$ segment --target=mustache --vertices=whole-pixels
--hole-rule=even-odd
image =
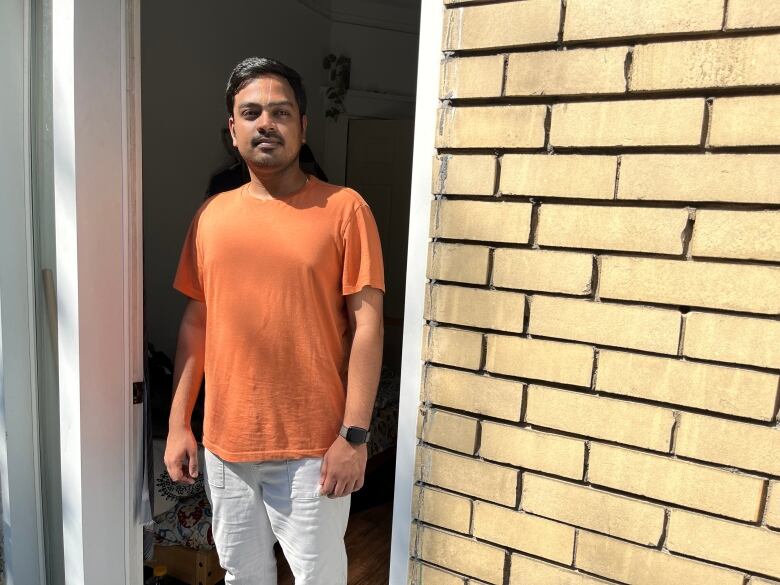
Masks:
[[[273,134],[268,134],[258,135],[252,139],[251,143],[253,147],[258,145],[263,141],[271,140],[280,144],[284,144],[283,140],[280,136]]]

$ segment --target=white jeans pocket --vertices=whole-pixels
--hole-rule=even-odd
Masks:
[[[290,499],[303,499],[320,498],[319,482],[322,463],[322,458],[305,458],[301,459],[287,460],[287,467],[288,479],[290,487]]]
[[[224,463],[219,457],[212,453],[208,449],[204,449],[205,472],[207,481],[212,488],[224,488],[225,484],[225,474]]]

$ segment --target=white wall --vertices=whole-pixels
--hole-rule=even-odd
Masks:
[[[325,150],[327,125],[336,126],[324,117],[322,58],[331,51],[352,58],[351,88],[413,97],[416,85],[416,69],[418,0],[362,0],[358,2],[315,0],[239,0],[229,3],[217,3],[210,0],[165,0],[145,0],[142,5],[143,168],[146,316],[149,341],[173,358],[179,321],[185,298],[171,287],[185,231],[203,196],[209,176],[227,159],[220,141],[220,130],[226,123],[224,88],[231,68],[242,58],[252,55],[275,57],[297,70],[303,76],[309,100],[309,145],[331,179],[343,176],[343,168],[328,168],[333,164],[341,165],[344,157],[330,156]],[[377,117],[386,117],[387,104],[377,100]]]
[[[418,34],[377,28],[371,26],[342,22],[333,22],[330,39],[332,51],[337,54],[344,54],[351,57],[350,89],[392,93],[411,97],[415,94],[416,80],[416,69]]]

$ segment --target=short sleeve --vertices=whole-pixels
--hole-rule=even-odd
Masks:
[[[365,285],[385,291],[384,271],[382,251],[377,225],[368,205],[364,203],[354,211],[344,230],[343,237],[344,250],[343,254],[342,295],[357,294]]]
[[[175,289],[198,301],[205,302],[205,297],[202,279],[202,271],[201,258],[198,247],[198,227],[201,216],[200,210],[190,225],[185,239],[173,285]]]

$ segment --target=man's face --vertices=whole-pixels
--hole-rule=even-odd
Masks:
[[[295,162],[304,139],[307,121],[304,115],[302,119],[292,88],[285,79],[276,75],[264,75],[249,82],[235,97],[233,113],[229,120],[229,126],[234,145],[248,165],[257,173],[266,174],[283,170]]]

